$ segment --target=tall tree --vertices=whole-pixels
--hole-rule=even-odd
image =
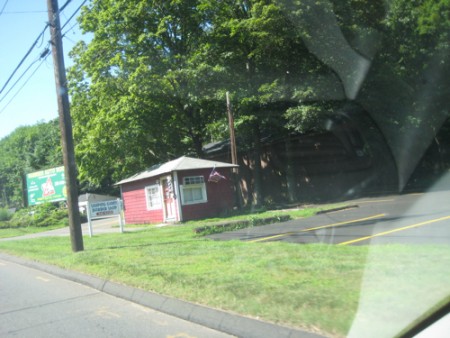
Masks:
[[[264,199],[263,178],[261,174],[261,137],[270,135],[285,138],[289,149],[288,131],[303,132],[323,128],[321,115],[334,113],[337,107],[354,100],[371,112],[380,125],[387,120],[393,125],[398,121],[418,123],[414,114],[403,114],[411,108],[430,102],[421,91],[418,69],[423,65],[429,74],[442,67],[437,65],[448,56],[448,7],[447,0],[386,1],[352,0],[345,2],[335,0],[173,0],[169,1],[157,0],[95,0],[81,12],[80,23],[84,31],[94,34],[90,44],[79,43],[71,53],[76,62],[69,73],[77,157],[79,161],[80,178],[95,186],[110,183],[151,165],[190,152],[201,156],[203,143],[226,136],[225,91],[231,93],[234,108],[237,136],[250,154],[254,176],[252,204],[261,205]],[[438,91],[443,94],[449,86],[439,85]]]
[[[310,72],[314,72],[323,68],[307,50],[300,36],[277,1],[261,0],[248,0],[246,1],[224,1],[217,4],[212,26],[210,52],[210,63],[220,66],[224,71],[222,85],[224,89],[231,92],[236,114],[236,132],[241,142],[240,149],[249,152],[253,178],[252,204],[258,207],[264,203],[264,194],[261,163],[261,136],[284,134],[284,113],[287,108],[296,105],[304,90],[301,84],[301,75]]]
[[[200,0],[174,1],[150,1],[142,0],[128,1],[96,0],[81,14],[80,21],[82,29],[93,34],[93,40],[87,45],[81,43],[71,52],[76,64],[69,73],[73,106],[74,132],[77,141],[76,152],[78,157],[81,177],[99,185],[106,176],[116,180],[156,163],[170,159],[183,153],[193,152],[201,157],[206,122],[214,120],[215,108],[208,85],[209,73],[215,70],[202,62],[199,54],[208,29],[207,12],[209,7]]]
[[[449,38],[450,26],[450,3],[446,0],[433,1],[425,0],[411,1],[393,0],[386,7],[385,18],[381,21],[383,36],[373,67],[372,76],[367,83],[360,98],[361,104],[368,109],[383,131],[395,159],[398,172],[399,190],[404,187],[420,159],[431,143],[437,131],[449,115],[449,100],[450,52]]]

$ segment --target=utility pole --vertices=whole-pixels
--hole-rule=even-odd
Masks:
[[[226,100],[228,120],[229,125],[230,141],[231,154],[232,164],[238,165],[237,154],[237,149],[235,136],[234,123],[234,119],[233,115],[229,96],[229,92],[227,90],[226,95]],[[238,169],[233,167],[232,171],[233,175],[233,181],[235,186],[236,196],[236,203],[238,208],[242,208],[243,203],[242,199],[241,190],[238,174]]]
[[[231,109],[231,105],[229,96],[229,92],[227,90],[226,95],[226,99],[227,111],[229,127],[230,139],[231,154],[232,164],[237,164],[237,153],[235,136],[234,123],[234,119],[233,114]]]
[[[77,172],[75,160],[71,118],[66,75],[65,70],[61,31],[59,15],[59,8],[57,0],[47,0],[49,25],[50,25],[52,50],[58,106],[59,119],[59,123],[61,134],[61,143],[62,147],[65,172],[65,180],[67,192],[67,200],[72,251],[76,252],[84,250],[82,233],[78,203]]]

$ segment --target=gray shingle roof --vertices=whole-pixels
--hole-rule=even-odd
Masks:
[[[193,158],[185,156],[176,159],[165,163],[158,166],[154,166],[150,169],[142,172],[118,182],[114,185],[119,185],[140,180],[144,179],[158,176],[169,173],[175,171],[179,171],[196,169],[221,168],[229,168],[238,167],[238,165],[223,162],[200,159]]]

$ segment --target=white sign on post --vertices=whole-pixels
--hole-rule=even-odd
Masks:
[[[90,207],[91,217],[92,219],[102,217],[114,215],[118,215],[120,212],[120,205],[119,200],[112,200],[110,201],[104,201],[92,203],[90,203]]]
[[[90,237],[92,237],[92,224],[91,220],[93,219],[117,215],[119,216],[119,221],[121,233],[125,230],[123,228],[124,224],[122,216],[122,201],[119,199],[116,200],[104,201],[92,203],[88,203],[87,208],[89,231]]]

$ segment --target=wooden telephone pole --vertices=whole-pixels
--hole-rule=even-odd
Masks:
[[[230,139],[231,154],[232,164],[237,164],[237,154],[236,143],[234,125],[234,119],[231,107],[231,105],[229,96],[229,92],[227,90],[226,95],[226,99],[227,111],[229,127]]]
[[[234,123],[234,119],[230,99],[228,90],[226,93],[226,99],[227,113],[229,126],[230,140],[231,156],[232,164],[238,165],[237,152],[237,148],[235,134]],[[235,187],[235,194],[236,204],[239,209],[242,208],[243,204],[240,184],[239,180],[238,169],[233,167],[232,172],[233,180]]]
[[[67,201],[69,217],[69,224],[72,248],[73,252],[84,251],[82,233],[78,203],[77,172],[75,160],[71,119],[66,76],[65,70],[61,31],[59,15],[59,8],[57,0],[47,0],[49,22],[51,33],[52,54],[53,58],[59,117],[59,123],[61,134],[61,141],[65,171],[65,180],[67,192]]]

